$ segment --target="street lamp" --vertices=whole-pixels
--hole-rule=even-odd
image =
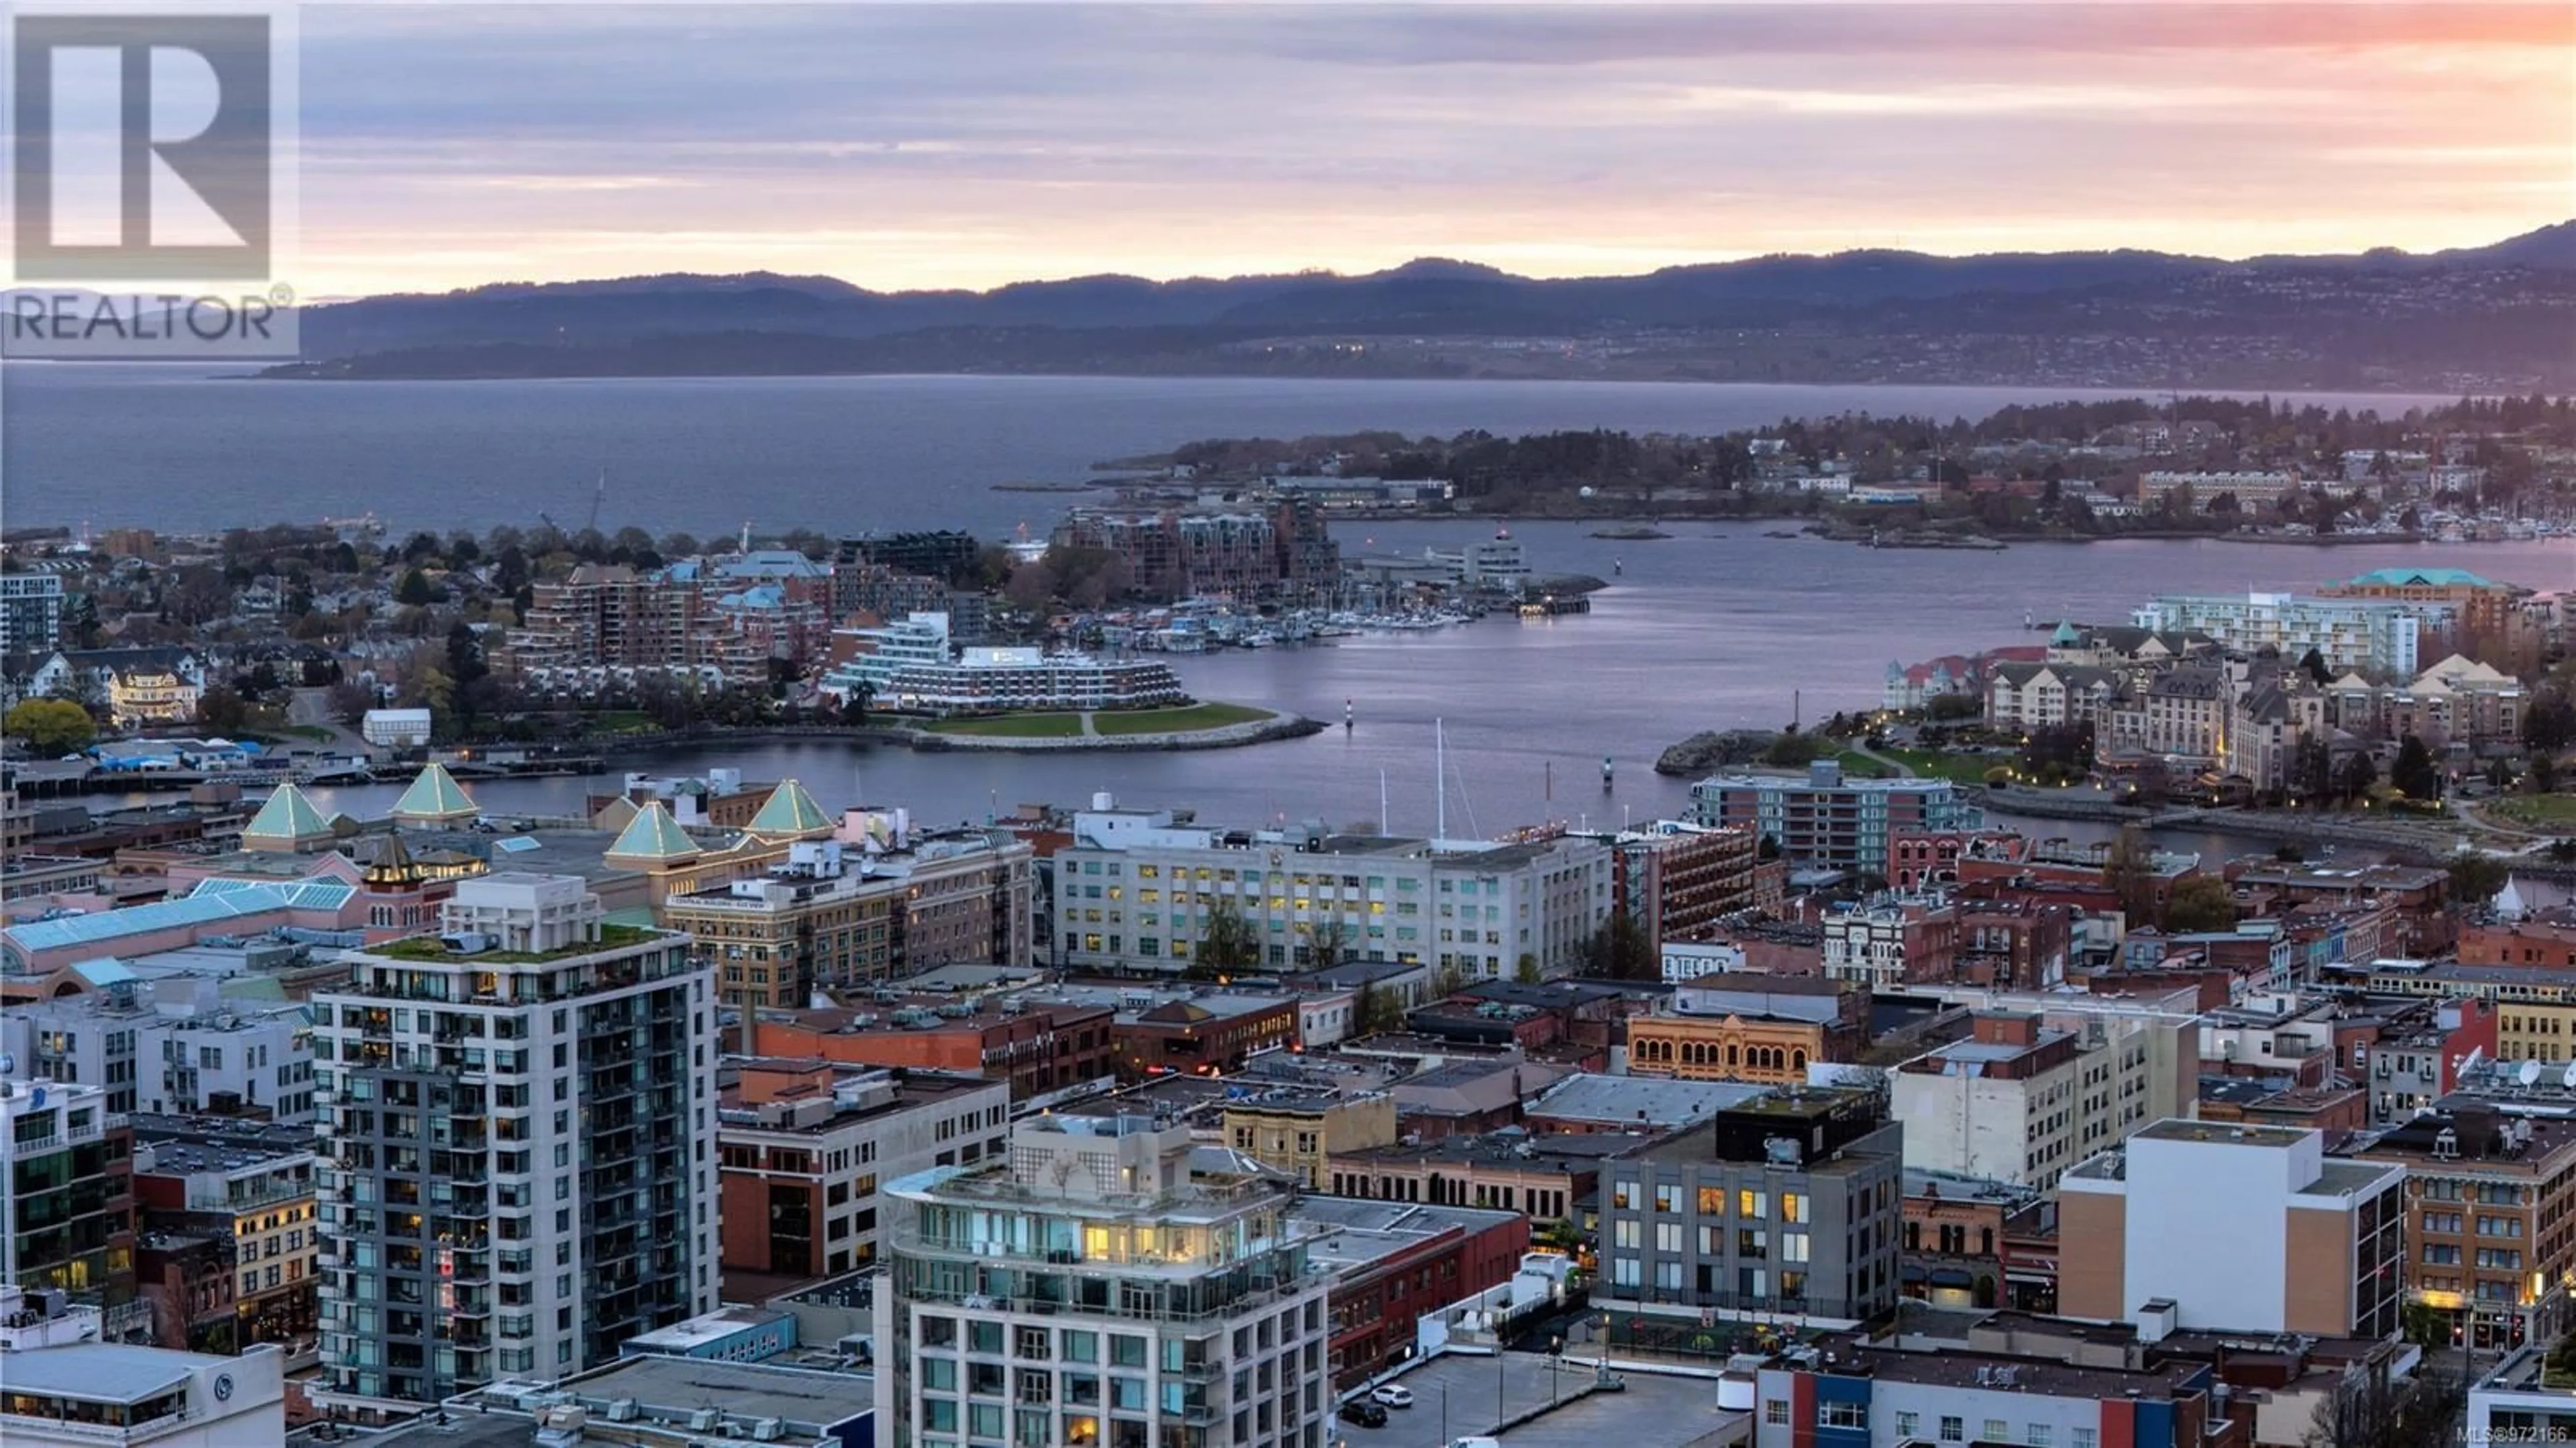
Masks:
[[[1562,1335],[1551,1337],[1550,1348],[1551,1376],[1551,1407],[1556,1403],[1559,1391],[1558,1381],[1561,1368],[1564,1339]]]

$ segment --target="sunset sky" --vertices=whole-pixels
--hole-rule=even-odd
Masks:
[[[1945,253],[2131,246],[2217,255],[2478,245],[2576,215],[2576,6],[2382,3],[1844,4],[1272,6],[1211,4],[329,6],[302,10],[302,286],[307,297],[673,271],[826,273],[879,289],[989,285],[1112,271],[1158,277],[1380,267],[1438,254],[1544,276],[1620,273],[1773,252],[1898,247]]]

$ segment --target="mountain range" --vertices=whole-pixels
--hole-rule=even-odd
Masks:
[[[2136,250],[1943,257],[1895,250],[1776,256],[1607,277],[1534,280],[1469,262],[1432,258],[1361,276],[1320,272],[1164,281],[1109,275],[963,291],[875,292],[826,276],[674,274],[555,284],[501,283],[441,294],[389,295],[308,307],[302,324],[306,362],[270,374],[306,378],[788,374],[933,371],[1604,377],[1823,382],[1924,381],[2291,387],[2383,386],[2453,390],[2576,386],[2576,220],[2486,246],[2419,255],[2393,251],[2230,261]]]

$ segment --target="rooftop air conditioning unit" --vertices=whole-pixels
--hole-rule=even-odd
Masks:
[[[761,1418],[752,1424],[751,1435],[754,1439],[764,1441],[775,1441],[783,1436],[783,1422],[776,1418]]]
[[[697,1409],[690,1414],[687,1424],[691,1431],[711,1431],[716,1425],[720,1416],[719,1410],[710,1407]]]
[[[607,1414],[608,1419],[613,1422],[628,1422],[635,1421],[638,1415],[638,1402],[630,1398],[613,1399],[608,1405]]]

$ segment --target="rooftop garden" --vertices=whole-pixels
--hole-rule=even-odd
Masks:
[[[371,953],[390,960],[429,963],[446,963],[464,960],[501,965],[539,964],[641,944],[657,937],[661,932],[616,923],[600,923],[595,939],[585,940],[559,950],[537,953],[494,950],[467,953],[450,949],[438,935],[410,936],[373,947]]]

